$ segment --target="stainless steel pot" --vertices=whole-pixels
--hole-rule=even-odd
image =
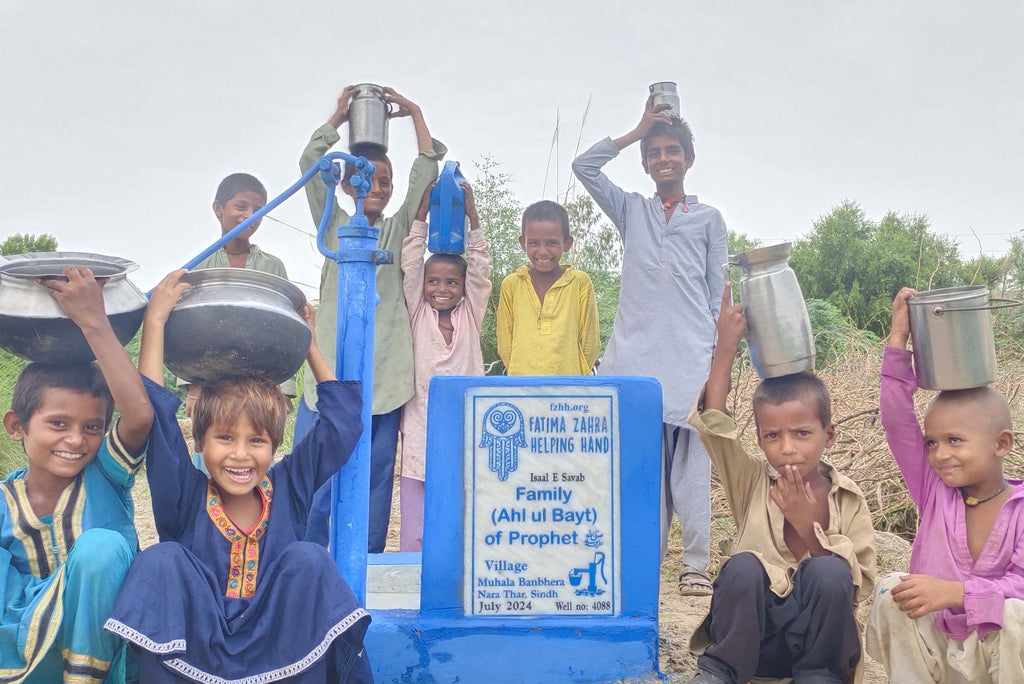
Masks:
[[[67,266],[87,266],[96,276],[109,278],[103,287],[105,309],[118,340],[126,345],[139,330],[148,300],[127,278],[126,274],[137,269],[138,264],[122,258],[88,253],[66,252],[41,252],[8,256],[0,262],[0,346],[17,355],[37,362],[57,364],[83,363],[93,360],[94,356],[78,326],[66,316],[57,301],[51,297],[45,287],[37,282],[37,278],[58,278],[66,280],[62,273]]]
[[[266,377],[277,383],[284,382],[296,373],[307,356],[312,334],[297,312],[307,302],[301,290],[285,279],[257,271],[235,268],[194,270],[181,278],[193,287],[183,293],[170,315],[165,328],[165,364],[176,375],[190,382],[197,382],[236,377]]]
[[[991,314],[992,309],[1020,305],[1016,300],[991,298],[988,289],[983,286],[943,288],[922,292],[908,300],[913,347],[914,366],[918,386],[925,389],[940,390],[964,389],[983,386],[995,381],[997,368]]]
[[[759,376],[766,379],[814,369],[815,347],[808,314],[800,286],[795,274],[788,264],[791,243],[782,244],[756,249],[732,257],[725,266],[727,279],[730,266],[738,266],[743,273],[739,286],[747,324],[747,338],[753,365]]]
[[[365,83],[355,86],[357,91],[350,103],[348,112],[349,132],[349,149],[362,145],[371,145],[386,152],[388,148],[388,124],[391,108],[385,97],[382,86]]]
[[[681,104],[680,97],[677,90],[677,83],[667,81],[654,83],[649,86],[649,92],[655,95],[653,104],[670,104],[670,109],[665,113],[677,119],[681,119]]]

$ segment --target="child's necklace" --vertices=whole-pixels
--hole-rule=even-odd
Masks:
[[[975,506],[993,499],[1004,491],[1009,486],[1007,481],[1005,479],[999,489],[990,495],[979,499],[975,497],[968,495],[963,487],[959,488],[964,501],[967,506]]]
[[[438,325],[440,329],[449,331],[453,332],[455,327],[451,326],[445,325],[442,323],[438,322]]]
[[[659,196],[660,199],[666,212],[670,212],[677,204],[681,204],[683,213],[688,213],[689,209],[685,196],[681,198],[663,198]]]

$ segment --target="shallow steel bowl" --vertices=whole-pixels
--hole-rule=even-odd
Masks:
[[[40,252],[6,256],[0,260],[0,347],[29,360],[45,363],[66,364],[90,362],[94,356],[79,328],[66,316],[58,303],[36,279],[43,278],[67,279],[61,274],[67,266],[85,266],[90,268],[96,277],[108,278],[103,287],[105,309],[116,336],[122,344],[128,344],[142,323],[147,302],[146,298],[127,278],[126,274],[137,269],[139,265],[123,258],[87,253],[65,252]]]
[[[181,278],[193,287],[184,292],[169,316],[165,330],[165,364],[177,376],[192,383],[236,377],[265,377],[279,384],[290,378],[298,371],[307,355],[312,334],[298,313],[307,300],[300,289],[285,279],[258,271],[234,268],[194,270]]]

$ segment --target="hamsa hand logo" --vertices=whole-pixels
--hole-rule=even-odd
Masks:
[[[479,447],[487,447],[489,455],[488,464],[491,471],[496,473],[500,481],[506,481],[509,475],[518,468],[518,449],[526,446],[524,422],[523,416],[517,407],[507,402],[498,402],[489,407],[484,414],[483,419],[482,438]]]

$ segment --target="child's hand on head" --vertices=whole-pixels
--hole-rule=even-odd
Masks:
[[[428,185],[422,197],[416,213],[415,219],[419,221],[426,221],[429,213],[430,198],[431,192],[437,181],[435,180]]]
[[[915,289],[903,286],[894,299],[892,305],[892,324],[888,344],[893,347],[900,348],[905,348],[910,335],[909,299],[918,293]]]
[[[90,325],[107,318],[103,298],[102,287],[108,279],[104,278],[96,279],[89,268],[69,266],[62,271],[67,281],[56,278],[42,278],[38,280],[59,304],[69,318],[80,328]]]
[[[891,590],[893,600],[899,604],[900,611],[909,612],[909,618],[915,619],[942,609],[963,607],[964,597],[964,582],[942,580],[932,576],[920,574],[908,574],[903,576],[901,582]]]
[[[655,95],[652,93],[647,99],[644,113],[635,130],[640,137],[645,137],[656,123],[662,123],[671,124],[672,120],[667,112],[671,109],[671,105],[667,103],[655,104],[654,101]]]
[[[165,324],[171,311],[182,293],[192,286],[187,283],[178,282],[187,271],[182,268],[171,272],[155,287],[150,297],[145,316],[147,322],[152,323]]]
[[[412,102],[412,101],[396,92],[393,88],[385,87],[383,89],[386,101],[397,105],[397,109],[393,110],[390,115],[391,118],[396,118],[414,115],[420,111],[419,106]]]
[[[350,105],[352,99],[357,90],[355,86],[350,85],[345,87],[339,97],[336,111],[332,115],[329,120],[333,127],[338,128],[348,120],[348,112]]]
[[[770,496],[783,512],[785,518],[798,533],[813,530],[815,508],[817,500],[809,483],[804,482],[797,467],[792,465],[786,465],[779,470],[778,477],[770,488]]]
[[[718,336],[718,344],[724,348],[734,350],[738,347],[739,343],[746,331],[747,325],[743,312],[743,304],[733,304],[731,288],[733,283],[726,281],[722,297],[720,312],[717,324]]]
[[[474,231],[479,230],[479,218],[472,189],[468,182],[463,181],[460,185],[464,192],[465,212],[470,221],[470,229]]]

